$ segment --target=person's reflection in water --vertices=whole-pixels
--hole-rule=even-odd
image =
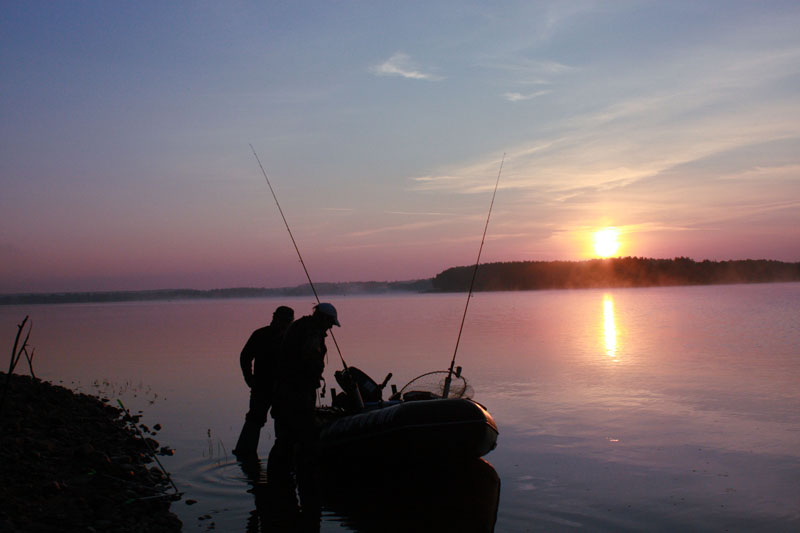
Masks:
[[[298,503],[297,488],[290,464],[281,464],[281,456],[271,454],[267,464],[267,473],[264,472],[261,461],[256,457],[252,457],[239,463],[251,487],[248,491],[254,495],[255,507],[248,518],[246,529],[247,533],[276,532],[318,532],[320,528],[320,509],[302,509]]]

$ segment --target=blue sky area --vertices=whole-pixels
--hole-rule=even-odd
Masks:
[[[432,276],[447,267],[473,263],[502,156],[506,156],[483,260],[580,260],[593,256],[592,234],[611,225],[620,231],[619,255],[721,259],[766,258],[800,262],[800,2],[590,1],[504,2],[4,2],[0,29],[2,88],[0,116],[0,292],[293,285],[304,281],[294,250],[250,148],[251,142],[264,164],[313,277],[320,281],[397,280]]]

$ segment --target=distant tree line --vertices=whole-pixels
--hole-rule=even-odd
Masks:
[[[58,293],[36,293],[0,295],[0,305],[72,303],[98,303],[167,300],[251,298],[274,297],[314,296],[309,284],[297,285],[299,286],[280,288],[233,288],[202,290],[188,289],[172,289],[137,291],[70,292]],[[386,282],[357,282],[323,283],[314,284],[319,295],[340,295],[375,294],[397,292],[426,292],[432,290],[431,278],[419,280]]]
[[[385,282],[372,281],[364,282],[315,283],[315,288],[320,295],[343,295],[376,294],[396,292],[429,292],[432,288],[432,280],[429,278],[420,280]],[[284,296],[300,296],[313,294],[309,285],[305,284],[294,287],[278,289]]]
[[[490,263],[480,265],[476,276],[475,291],[511,291],[518,290],[662,286],[800,281],[800,263],[790,263],[768,260],[695,261],[689,258],[657,259],[627,257],[581,261],[539,261]],[[96,303],[165,300],[283,297],[313,296],[310,285],[305,284],[292,287],[276,288],[234,288],[203,290],[187,289],[166,289],[162,290],[12,294],[0,295],[0,305],[71,303]],[[314,284],[319,295],[334,296],[404,292],[467,292],[475,265],[449,268],[432,278],[407,281],[319,283]]]
[[[475,291],[503,291],[549,289],[636,287],[800,281],[800,263],[790,263],[768,260],[695,261],[686,257],[677,257],[673,259],[655,259],[635,257],[596,259],[582,261],[537,261],[489,263],[480,265],[475,279]],[[434,291],[449,292],[468,291],[475,265],[449,268],[433,278]]]

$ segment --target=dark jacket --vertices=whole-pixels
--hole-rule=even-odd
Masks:
[[[272,324],[254,331],[246,343],[240,355],[240,364],[245,381],[252,387],[258,387],[268,394],[271,393],[276,374],[283,337],[281,330]]]
[[[316,390],[320,387],[327,349],[325,343],[326,331],[319,326],[315,318],[311,316],[303,316],[291,325],[283,339],[276,383],[273,415],[279,417],[282,413],[298,415],[305,414],[312,415],[316,399]]]

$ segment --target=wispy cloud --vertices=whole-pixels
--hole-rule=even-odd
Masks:
[[[551,93],[550,90],[535,91],[537,92],[523,94],[518,92],[507,92],[503,94],[503,97],[510,102],[516,102],[528,100],[532,99]]]
[[[392,241],[392,248],[407,247],[417,250],[421,247],[432,246],[440,247],[446,244],[451,244],[474,243],[476,239],[475,235],[469,235],[449,236],[444,233],[427,231],[429,232],[415,232],[411,233],[404,238],[394,238]],[[332,250],[344,251],[348,250],[385,249],[386,245],[385,241],[381,240],[376,242],[361,243],[339,244],[335,245],[330,248]],[[387,231],[391,231],[404,232],[410,228],[387,228]],[[349,235],[359,238],[365,237],[365,235],[353,234]],[[495,240],[495,236],[487,237],[488,240]],[[382,232],[375,232],[376,235]]]
[[[443,225],[452,223],[451,219],[443,221],[424,221],[408,223],[391,226],[387,226],[351,232],[347,235],[350,237],[359,238],[393,232],[401,232],[420,229],[427,229]]]
[[[478,61],[478,65],[485,68],[502,71],[513,74],[516,82],[531,85],[550,85],[554,76],[578,72],[578,68],[558,61],[543,59],[531,59],[515,55],[508,57],[484,56]]]
[[[388,214],[402,215],[419,216],[452,216],[452,213],[434,212],[424,212],[402,211],[387,211]]]
[[[486,180],[491,174],[487,165],[478,165],[484,167],[486,171],[463,169],[460,174],[452,175],[447,174],[443,175],[431,175],[411,178],[412,181],[416,182],[412,189],[419,191],[452,191],[463,194],[470,194],[477,193],[494,188],[494,181],[490,184]]]
[[[428,176],[423,176],[411,178],[414,181],[418,182],[422,184],[437,184],[450,183],[454,185],[460,185],[463,181],[464,175],[430,175]]]
[[[769,56],[776,64],[768,71],[758,62],[749,57],[735,64],[736,68],[720,68],[712,75],[692,77],[695,83],[686,85],[686,78],[677,79],[672,86],[664,86],[633,98],[623,98],[567,118],[542,130],[539,139],[510,148],[501,188],[511,188],[548,191],[552,200],[563,201],[586,188],[597,190],[611,190],[663,174],[669,170],[719,154],[744,149],[766,142],[794,137],[800,114],[796,107],[786,106],[793,98],[782,94],[773,99],[752,100],[749,95],[758,87],[790,76],[799,70],[789,61],[797,55],[792,51]],[[412,178],[415,190],[440,190],[467,194],[481,192],[488,187],[486,177],[496,173],[496,159],[493,154],[485,159],[447,168],[426,176]],[[791,177],[791,172],[784,170],[783,175]],[[730,87],[743,87],[737,91]]]
[[[800,164],[791,164],[784,166],[776,166],[770,167],[760,166],[723,176],[719,179],[731,181],[756,181],[765,179],[769,179],[785,181],[796,181],[800,175]]]
[[[372,68],[372,70],[376,75],[383,76],[398,76],[409,79],[415,79],[433,81],[439,81],[444,79],[443,77],[429,72],[423,72],[411,59],[406,53],[398,52],[382,63]]]
[[[610,7],[604,3],[588,2],[554,2],[547,6],[545,16],[542,18],[544,23],[539,37],[544,40],[548,40],[561,30],[569,27],[569,21],[575,17],[584,14],[601,10]]]

